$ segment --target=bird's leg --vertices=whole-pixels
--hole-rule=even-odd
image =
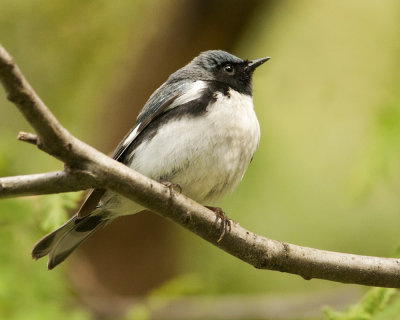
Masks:
[[[215,223],[217,223],[220,218],[221,222],[221,233],[219,239],[218,238],[217,242],[220,242],[223,238],[228,228],[229,228],[229,233],[231,230],[231,220],[230,220],[222,209],[218,207],[206,206],[206,207],[215,213],[216,217]]]
[[[159,182],[162,184],[168,188],[169,188],[170,194],[170,196],[172,196],[172,192],[175,191],[176,188],[180,194],[182,192],[182,188],[179,184],[175,184],[167,181],[161,181],[163,182]]]

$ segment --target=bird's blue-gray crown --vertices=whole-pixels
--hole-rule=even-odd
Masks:
[[[213,70],[224,64],[228,63],[237,64],[241,64],[245,62],[245,61],[227,52],[220,50],[210,50],[208,51],[202,52],[199,56],[195,57],[192,61],[193,64],[196,64],[207,70]]]

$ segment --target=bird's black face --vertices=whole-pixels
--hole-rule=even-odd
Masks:
[[[224,52],[222,54],[218,52],[220,55],[218,60],[214,58],[213,63],[210,63],[211,69],[210,67],[214,79],[219,82],[227,85],[231,88],[241,93],[252,95],[252,89],[251,82],[253,73],[256,68],[271,58],[268,57],[262,58],[249,61],[250,60],[243,60],[232,55],[228,54]]]
[[[244,61],[239,63],[231,62],[226,62],[220,65],[216,66],[213,71],[214,75],[216,81],[221,82],[226,84],[233,89],[241,93],[251,95],[252,92],[251,87],[251,82],[252,76],[254,69],[248,68],[249,61]]]

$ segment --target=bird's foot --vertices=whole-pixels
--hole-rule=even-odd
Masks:
[[[227,216],[223,210],[221,208],[217,207],[205,206],[209,209],[215,213],[216,217],[215,223],[217,223],[220,218],[221,222],[221,233],[219,238],[216,242],[220,242],[223,238],[226,233],[227,230],[229,229],[228,233],[229,232],[231,231],[231,221]]]
[[[180,194],[182,191],[182,187],[178,184],[176,184],[166,181],[160,183],[162,184],[168,188],[170,192],[170,196],[172,196],[173,192],[173,190],[174,192],[176,188]]]

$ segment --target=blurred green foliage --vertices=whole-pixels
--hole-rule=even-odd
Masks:
[[[400,3],[395,0],[380,1],[281,1],[272,8],[266,5],[240,40],[235,54],[245,58],[254,58],[268,55],[274,58],[256,72],[254,80],[254,100],[262,131],[260,147],[240,187],[223,205],[229,216],[251,230],[269,237],[298,244],[330,250],[391,257],[400,243],[398,228],[400,213],[400,151],[398,142],[400,137],[400,37]],[[144,21],[152,21],[151,5],[141,1],[55,1],[46,0],[24,1],[2,0],[0,14],[0,40],[16,59],[27,78],[65,126],[73,133],[89,142],[95,142],[97,121],[105,105],[101,102],[118,80],[112,77],[121,70],[128,55],[134,60],[136,51],[130,43],[134,37],[132,27]],[[47,273],[44,261],[32,262],[29,256],[30,248],[45,231],[65,221],[65,206],[75,202],[71,196],[48,196],[0,201],[0,319],[86,319],[87,315],[78,305],[63,268]],[[172,298],[193,293],[217,294],[290,293],[333,289],[344,285],[319,280],[305,281],[297,276],[256,270],[183,230],[179,235],[180,252],[180,276],[150,294],[145,303],[132,310],[131,319],[141,314],[145,319],[156,305],[152,299],[163,291]],[[18,131],[30,128],[1,92],[0,97],[0,176],[47,171],[61,168],[56,160],[14,140]],[[368,319],[394,319],[400,312],[399,297],[394,291],[373,289],[359,305],[344,313],[328,312],[330,319]],[[136,31],[137,48],[148,34]],[[185,273],[201,279],[201,288],[197,287],[198,282]]]
[[[391,185],[396,186],[400,173],[399,158],[400,160],[400,149],[397,144],[400,139],[400,97],[397,97],[397,100],[389,103],[377,112],[376,118],[371,126],[370,135],[371,143],[365,149],[363,157],[357,169],[354,181],[359,194],[366,197],[378,186]]]
[[[360,303],[347,309],[345,312],[336,312],[326,308],[325,313],[328,320],[396,320],[400,319],[400,296],[398,290],[385,288],[373,288],[365,295]]]
[[[65,221],[66,215],[65,208],[73,203],[77,195],[65,194],[61,196],[32,197],[15,200],[1,200],[0,205],[0,244],[0,255],[1,259],[0,266],[0,319],[58,319],[79,320],[88,319],[88,313],[79,304],[74,297],[73,290],[69,285],[63,268],[54,272],[48,272],[44,261],[35,262],[31,259],[30,254],[32,246],[43,234],[51,229],[61,221]],[[37,226],[44,223],[41,221],[46,221],[47,227],[42,230],[38,230]]]

